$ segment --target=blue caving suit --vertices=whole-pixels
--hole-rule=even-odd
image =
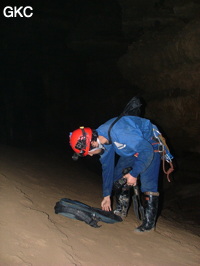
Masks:
[[[122,171],[124,168],[131,167],[133,168],[130,174],[134,177],[140,176],[141,187],[141,191],[145,192],[149,191],[154,192],[158,192],[158,181],[161,158],[161,154],[157,151],[158,147],[153,138],[153,128],[157,129],[157,127],[150,122],[150,120],[134,116],[123,116],[114,124],[110,132],[112,144],[104,145],[106,151],[100,156],[100,161],[102,165],[103,187],[103,197],[111,195],[114,182],[122,177]],[[109,139],[108,132],[110,126],[116,118],[113,118],[97,128],[98,135]],[[115,166],[115,153],[119,155],[119,160]]]

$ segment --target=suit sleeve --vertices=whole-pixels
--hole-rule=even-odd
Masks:
[[[125,136],[121,135],[120,142],[126,144],[126,147],[122,149],[117,152],[120,156],[134,156],[136,157],[134,161],[133,169],[130,173],[132,176],[137,177],[147,169],[151,163],[153,159],[154,153],[153,147],[152,147],[151,143],[142,137],[135,134],[130,134]]]
[[[151,163],[153,159],[154,153],[152,145],[147,141],[143,141],[140,146],[140,147],[137,148],[137,152],[133,156],[137,157],[136,158],[134,162],[133,169],[130,173],[132,176],[137,177],[141,174],[148,168]]]
[[[106,145],[106,149],[103,155],[101,155],[100,160],[102,167],[103,188],[103,197],[105,197],[109,195],[111,195],[112,191],[114,176],[114,169],[115,157],[115,153],[114,149],[112,145]]]

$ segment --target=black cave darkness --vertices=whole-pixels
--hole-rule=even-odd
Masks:
[[[68,136],[69,132],[82,125],[95,128],[108,119],[119,114],[128,101],[135,95],[140,95],[146,100],[146,117],[153,120],[163,129],[175,157],[176,168],[172,184],[164,183],[165,199],[163,215],[186,221],[199,226],[199,138],[200,40],[200,22],[199,18],[200,10],[200,5],[199,1],[141,0],[130,1],[126,0],[69,0],[53,2],[27,4],[33,7],[33,16],[29,18],[21,17],[5,18],[2,11],[1,38],[0,115],[0,142],[4,145],[22,147],[28,149],[51,146],[55,149],[66,152],[66,157],[71,157],[71,151],[68,144]],[[98,163],[95,160],[90,170],[95,170]],[[86,165],[91,164],[91,160],[85,159]],[[19,6],[27,5],[24,0]],[[9,4],[1,5],[2,10]]]

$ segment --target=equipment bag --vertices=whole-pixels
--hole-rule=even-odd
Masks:
[[[56,214],[60,214],[69,218],[74,219],[81,221],[83,221],[87,224],[95,228],[101,227],[98,224],[99,220],[100,221],[111,224],[118,222],[122,222],[122,218],[114,214],[113,211],[104,211],[98,208],[90,207],[90,206],[78,201],[69,199],[68,198],[64,198],[57,202],[54,208]]]

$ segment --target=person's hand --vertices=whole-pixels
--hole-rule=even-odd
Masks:
[[[131,186],[135,186],[137,183],[137,178],[132,176],[130,173],[127,174],[123,176],[126,180],[127,178],[127,185]]]
[[[101,206],[102,210],[107,211],[111,211],[111,201],[110,196],[105,196],[107,197],[104,197],[101,203]]]

